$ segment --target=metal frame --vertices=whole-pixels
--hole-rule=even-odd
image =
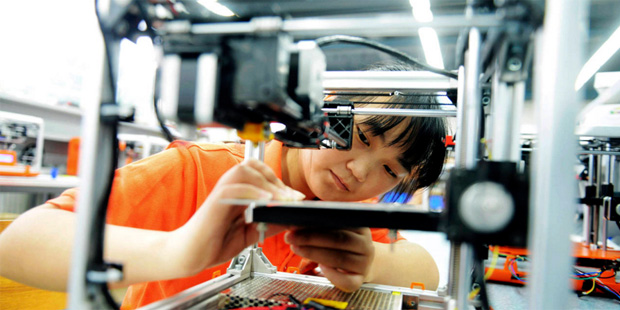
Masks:
[[[193,34],[223,34],[246,33],[269,31],[283,31],[291,34],[296,38],[314,38],[325,35],[341,34],[361,36],[412,36],[420,27],[432,27],[436,29],[457,33],[461,29],[469,27],[487,28],[502,27],[502,18],[494,14],[480,14],[474,19],[462,16],[435,16],[431,22],[417,22],[411,14],[377,14],[373,16],[368,16],[325,18],[300,18],[285,20],[270,17],[254,19],[248,22],[186,25],[175,25],[169,29],[163,30],[169,33],[179,30],[188,31]]]
[[[538,148],[534,155],[532,173],[530,210],[532,215],[529,243],[532,259],[532,268],[529,278],[529,308],[536,309],[566,308],[569,290],[569,274],[571,266],[571,250],[569,241],[571,214],[566,211],[568,206],[575,205],[575,198],[578,197],[576,182],[572,170],[574,159],[573,145],[577,142],[574,133],[578,102],[573,83],[577,75],[577,66],[580,62],[582,47],[580,43],[583,34],[580,28],[587,1],[571,0],[551,0],[546,2],[546,15],[543,28],[537,35],[534,84],[535,88],[534,100],[538,113]]]
[[[576,185],[571,172],[573,152],[565,152],[564,147],[573,145],[572,131],[576,114],[576,98],[571,84],[576,73],[574,66],[581,60],[574,54],[565,52],[581,50],[572,34],[579,33],[579,17],[587,1],[571,0],[547,0],[545,26],[538,36],[538,47],[536,69],[536,104],[540,111],[539,147],[535,159],[535,173],[531,187],[532,229],[529,236],[533,259],[531,278],[530,308],[562,308],[567,300],[570,264],[568,233],[570,215],[564,207],[573,203],[575,195],[565,193]],[[377,36],[411,36],[413,30],[423,26],[450,29],[470,28],[468,50],[464,69],[459,70],[458,85],[440,78],[424,87],[428,90],[452,90],[458,86],[460,95],[456,112],[460,134],[457,144],[457,165],[462,168],[475,169],[479,152],[480,96],[481,51],[482,47],[480,28],[502,27],[501,21],[496,15],[479,15],[474,17],[436,17],[432,23],[416,23],[409,17],[381,16],[348,18],[308,18],[291,20],[271,19],[256,19],[246,23],[227,23],[198,25],[178,28],[194,34],[252,33],[278,31],[290,32],[295,38],[331,34],[370,35]],[[78,212],[77,228],[70,283],[70,309],[92,309],[102,305],[89,302],[85,284],[86,270],[85,261],[89,247],[96,198],[100,193],[94,184],[99,184],[97,176],[106,173],[106,166],[100,164],[108,161],[102,149],[109,145],[109,129],[100,123],[99,109],[88,109],[83,122],[83,143],[80,169],[82,181]],[[459,285],[451,287],[445,308],[454,307],[454,301],[459,309],[468,309],[469,271],[473,263],[471,244],[454,244],[452,257],[456,270],[451,269],[451,280]],[[206,292],[214,292],[227,285],[243,280],[240,276],[226,275],[189,290],[157,305],[173,307],[176,301],[185,301]],[[522,100],[523,85],[515,85],[511,101],[517,101],[516,112]],[[513,145],[509,143],[501,148],[501,158],[514,159]],[[101,101],[101,92],[92,89],[90,103],[97,107]],[[103,85],[104,70],[93,72],[95,84]],[[548,279],[566,279],[564,286]],[[328,87],[347,89],[346,86],[334,84]],[[509,132],[500,132],[498,136],[506,136]],[[168,34],[178,31],[170,27]],[[255,154],[254,150],[248,150],[249,154]],[[382,27],[369,27],[378,24]],[[543,120],[542,116],[552,118]]]

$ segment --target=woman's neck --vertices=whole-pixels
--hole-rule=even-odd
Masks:
[[[282,181],[288,186],[306,195],[306,200],[311,200],[315,198],[315,196],[310,189],[307,183],[301,161],[300,160],[300,153],[301,149],[293,148],[289,148],[283,145],[282,152],[282,160],[281,164],[282,172]]]

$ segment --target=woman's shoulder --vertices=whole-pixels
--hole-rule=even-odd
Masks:
[[[176,140],[171,143],[166,149],[172,149],[187,150],[189,154],[201,156],[215,156],[217,157],[228,156],[240,159],[243,159],[244,153],[244,149],[242,144],[234,143],[204,143]]]

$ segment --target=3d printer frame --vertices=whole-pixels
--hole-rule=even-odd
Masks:
[[[570,1],[550,0],[542,5],[540,1],[505,1],[504,6],[497,9],[504,14],[480,14],[471,6],[465,16],[436,17],[432,23],[417,23],[409,16],[359,16],[335,18],[261,19],[231,23],[194,24],[190,22],[166,23],[162,31],[192,36],[196,35],[283,32],[299,39],[329,34],[410,36],[412,31],[421,27],[433,27],[456,30],[466,29],[466,47],[461,45],[463,61],[458,73],[457,128],[458,134],[456,156],[458,169],[476,170],[480,156],[480,132],[483,84],[490,82],[494,101],[503,101],[508,109],[495,114],[497,137],[504,136],[503,144],[498,143],[495,160],[513,162],[516,142],[514,136],[518,120],[511,119],[511,111],[519,112],[524,99],[524,81],[530,69],[529,62],[534,55],[537,69],[535,79],[535,103],[542,113],[555,121],[540,122],[539,145],[530,184],[530,222],[529,239],[534,259],[530,303],[539,308],[557,307],[565,302],[568,290],[546,280],[552,275],[557,279],[570,266],[567,228],[568,214],[561,211],[574,195],[566,194],[575,181],[570,177],[572,154],[562,147],[573,143],[571,119],[576,115],[576,101],[572,87],[578,61],[575,55],[563,51],[580,49],[577,39],[568,36],[579,32],[577,21],[581,11],[577,0]],[[120,118],[120,110],[113,104],[89,112],[84,119],[84,150],[81,162],[82,179],[78,226],[70,285],[70,308],[77,309],[99,308],[105,305],[105,298],[98,295],[96,288],[119,278],[119,270],[102,261],[99,237],[103,224],[92,224],[105,217],[105,190],[94,186],[101,177],[110,175],[110,167],[100,164],[113,156],[114,119]],[[452,248],[451,284],[444,300],[444,309],[467,309],[471,281],[470,272],[474,259],[472,240],[490,233],[481,223],[466,222],[462,225],[473,232],[472,239],[456,240]],[[143,2],[132,1],[120,3],[113,1],[101,19],[108,55],[117,55],[119,39],[137,34],[126,30],[138,27]],[[93,72],[92,102],[98,106],[103,102],[113,103],[115,68],[114,57],[103,59],[101,72]],[[202,287],[213,285],[217,289],[233,282],[228,276],[214,282],[207,282]],[[182,295],[185,301],[196,296],[191,293]],[[534,10],[532,14],[522,10],[524,6]],[[490,189],[484,188],[475,190],[483,194]],[[104,79],[104,72],[113,78]],[[189,289],[197,294],[201,289]],[[170,304],[164,307],[178,307]]]

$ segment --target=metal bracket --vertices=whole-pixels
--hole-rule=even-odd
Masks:
[[[238,275],[243,278],[249,276],[255,272],[273,274],[277,272],[277,267],[271,264],[262,251],[262,248],[252,246],[245,249],[237,256],[232,260],[227,272],[234,275]]]

